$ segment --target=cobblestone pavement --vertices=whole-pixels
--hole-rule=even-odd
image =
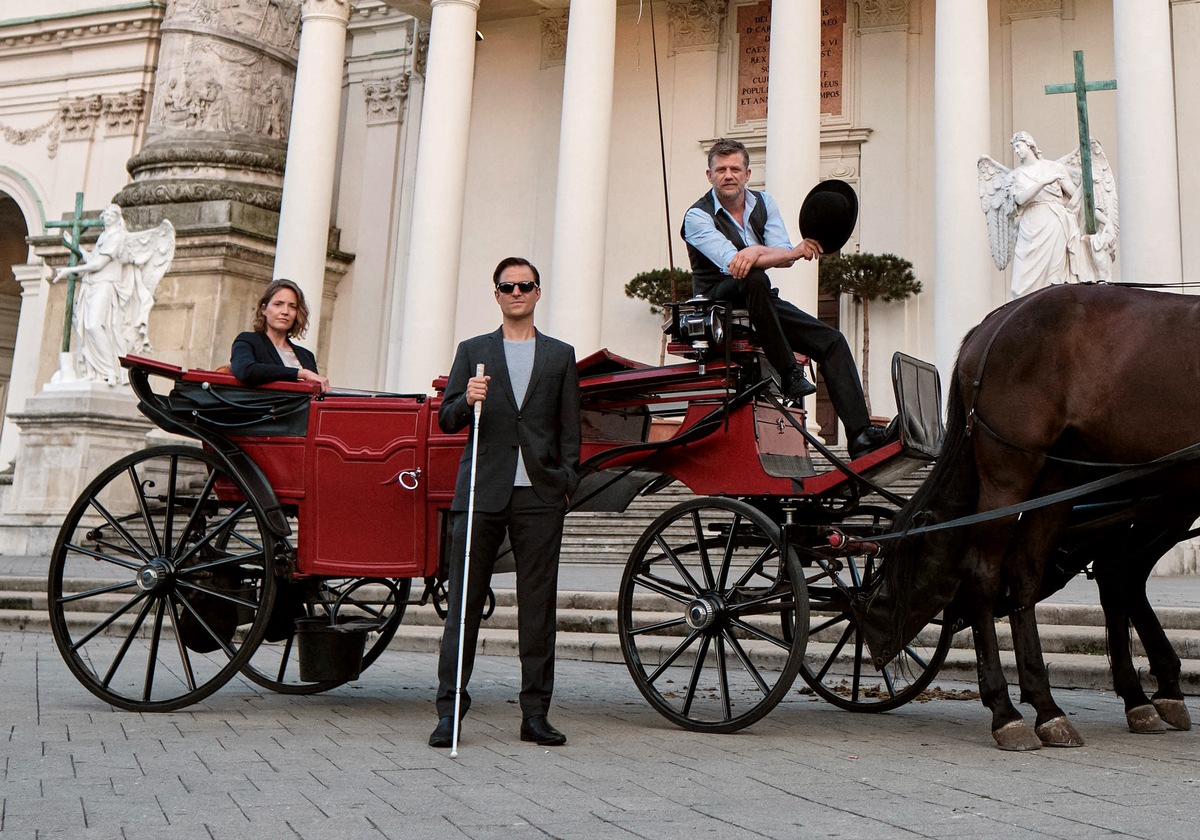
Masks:
[[[680,730],[647,706],[622,665],[561,662],[551,720],[570,737],[566,747],[546,749],[518,741],[518,661],[480,656],[458,759],[424,744],[433,726],[434,655],[388,652],[355,683],[318,696],[274,695],[238,679],[187,711],[152,715],[113,710],[87,692],[66,669],[48,633],[0,633],[0,833],[15,838],[471,838],[475,840],[741,838],[1097,838],[1102,837],[1193,838],[1200,811],[1200,731],[1137,737],[1126,731],[1120,701],[1107,692],[1059,691],[1058,698],[1089,743],[1083,748],[1006,754],[992,747],[986,712],[977,700],[933,700],[881,715],[856,715],[795,692],[763,721],[737,735],[707,735]]]

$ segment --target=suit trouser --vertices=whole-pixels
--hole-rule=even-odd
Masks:
[[[724,278],[705,293],[710,299],[729,301],[737,306],[746,308],[768,360],[784,377],[795,365],[793,351],[808,355],[818,364],[833,406],[851,439],[868,426],[870,421],[856,364],[844,335],[837,329],[804,312],[779,296],[778,290],[773,288],[765,271],[755,268],[744,279]]]
[[[472,539],[464,639],[461,710],[464,715],[472,702],[466,688],[472,672],[481,618],[497,555],[507,531],[515,560],[518,615],[518,638],[522,677],[519,701],[523,717],[548,714],[553,689],[555,656],[557,575],[566,503],[547,504],[530,487],[515,487],[506,509],[492,513],[476,511]],[[441,644],[438,669],[439,685],[436,702],[439,717],[453,716],[467,515],[456,511],[452,525],[448,612]]]

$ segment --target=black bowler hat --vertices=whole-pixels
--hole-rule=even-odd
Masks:
[[[802,238],[816,239],[826,255],[839,251],[849,239],[857,221],[858,201],[853,188],[845,182],[837,179],[830,179],[821,182],[810,191],[803,202],[799,215],[799,226]]]

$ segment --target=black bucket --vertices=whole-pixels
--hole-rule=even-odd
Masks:
[[[365,646],[369,633],[376,628],[376,621],[357,619],[331,623],[329,619],[324,617],[298,618],[295,623],[299,655],[299,678],[306,682],[349,681],[357,679],[361,672]]]

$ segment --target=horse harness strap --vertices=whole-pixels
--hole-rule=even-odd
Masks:
[[[1018,515],[1081,497],[1147,476],[1166,468],[1191,461],[1200,460],[1200,443],[1196,443],[1153,461],[1129,466],[1120,472],[1080,485],[1016,504],[955,519],[940,523],[908,529],[897,533],[873,536],[871,541],[884,542],[945,530],[970,526]]]
[[[976,409],[987,359],[993,346],[1001,332],[1010,320],[1030,301],[1037,297],[1036,293],[1024,298],[1011,309],[994,331],[988,340],[983,350],[975,376],[972,382],[972,392],[970,406],[967,412],[967,433],[969,437],[977,421],[982,424],[977,418]],[[1004,443],[994,432],[984,425],[985,430]]]

